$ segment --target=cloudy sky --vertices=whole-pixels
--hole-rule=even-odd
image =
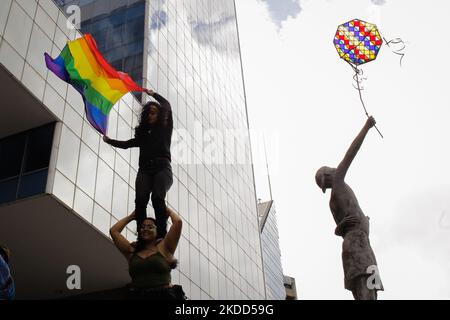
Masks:
[[[338,55],[332,42],[337,25],[355,18],[376,23],[385,39],[400,37],[406,42],[405,56],[400,67],[398,58],[387,46],[383,46],[376,60],[363,66],[365,76],[363,97],[370,114],[374,115],[384,139],[374,130],[370,132],[347,175],[347,183],[354,189],[364,213],[371,218],[371,243],[376,255],[385,291],[379,294],[379,299],[450,299],[450,125],[450,93],[448,81],[450,42],[445,40],[450,3],[445,0],[422,1],[405,0],[236,0],[249,115],[253,141],[258,197],[269,199],[261,141],[262,131],[266,137],[272,180],[273,196],[277,207],[284,273],[296,277],[299,296],[303,299],[352,299],[352,294],[344,289],[341,256],[342,239],[334,235],[335,225],[328,206],[330,192],[324,195],[315,184],[314,177],[316,170],[323,165],[336,166],[365,122],[365,117],[356,91],[352,86],[352,70]]]

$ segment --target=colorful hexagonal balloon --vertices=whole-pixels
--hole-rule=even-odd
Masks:
[[[346,61],[356,66],[375,60],[383,42],[377,27],[376,25],[358,19],[354,19],[339,26],[335,34],[334,43],[340,57]]]

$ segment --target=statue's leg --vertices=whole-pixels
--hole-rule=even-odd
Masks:
[[[355,300],[377,300],[377,291],[374,289],[369,289],[367,285],[367,280],[369,276],[369,275],[358,276],[354,281],[354,284],[352,292],[353,295]]]

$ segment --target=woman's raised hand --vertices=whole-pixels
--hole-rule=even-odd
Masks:
[[[156,92],[151,89],[144,88],[144,92],[151,96]]]

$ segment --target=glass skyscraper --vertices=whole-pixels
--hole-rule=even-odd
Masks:
[[[274,300],[285,300],[286,296],[281,259],[281,252],[279,242],[279,235],[275,207],[273,199],[269,201],[258,204],[259,217],[261,234],[261,242],[263,254],[263,259],[265,282],[267,299]]]
[[[101,52],[114,67],[128,73],[139,83],[158,92],[170,101],[174,116],[174,131],[172,150],[174,181],[167,198],[168,204],[180,214],[185,222],[176,255],[181,265],[171,273],[173,282],[182,284],[187,295],[192,299],[264,299],[266,295],[246,107],[234,0],[82,0],[76,1],[26,0],[2,0],[0,4],[0,77],[4,85],[1,93],[4,97],[7,91],[14,104],[2,99],[0,111],[0,158],[3,164],[11,162],[13,156],[22,161],[20,169],[0,179],[0,242],[6,243],[13,253],[12,266],[17,285],[17,296],[28,298],[53,298],[113,288],[129,283],[126,262],[110,241],[108,232],[111,225],[134,209],[134,183],[137,172],[139,154],[137,149],[114,149],[101,141],[101,136],[87,123],[81,98],[75,90],[57,78],[45,67],[43,53],[48,52],[55,58],[67,42],[81,36],[80,32],[67,27],[68,5],[79,5],[81,9],[81,32],[88,32],[94,36]],[[109,116],[108,137],[123,140],[131,138],[141,110],[141,97],[128,94],[116,104]],[[50,146],[36,167],[27,172],[27,146],[18,142],[14,152],[2,152],[3,146],[19,139],[30,141],[43,130],[49,134],[42,140]],[[68,265],[78,265],[82,273],[82,289],[73,291],[66,287]],[[40,177],[41,187],[31,190],[25,187],[27,177],[34,173]],[[134,225],[124,232],[128,240],[136,240]],[[36,241],[48,250],[35,259]],[[219,138],[229,132],[241,133],[229,139]],[[149,203],[148,216],[154,216]],[[36,173],[45,172],[44,179]],[[23,113],[31,116],[24,120]]]

